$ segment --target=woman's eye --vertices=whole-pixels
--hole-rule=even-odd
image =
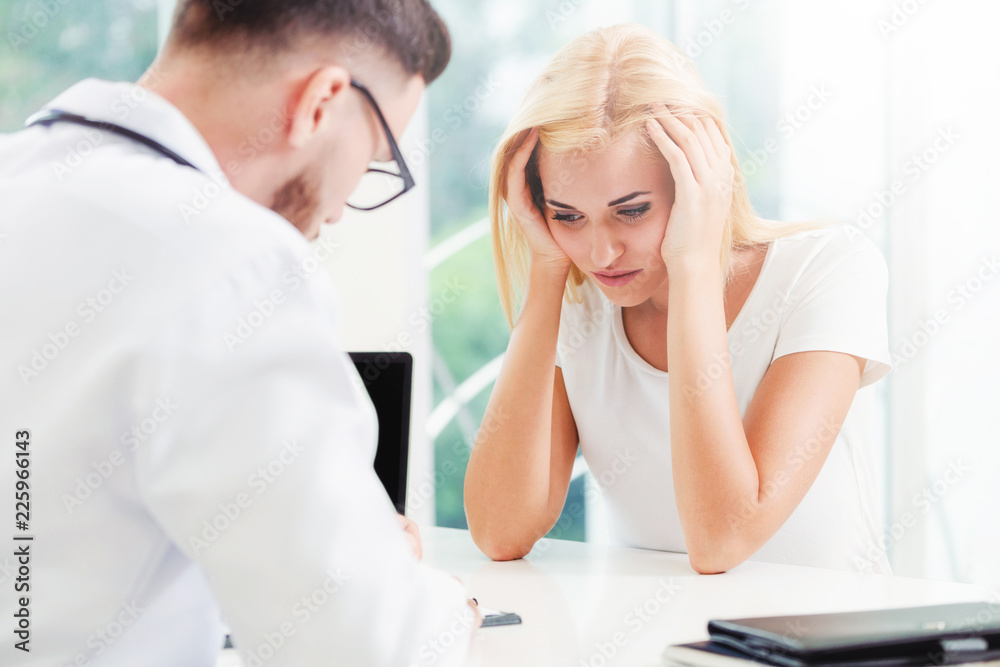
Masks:
[[[620,215],[621,215],[633,221],[640,219],[650,210],[651,206],[649,203],[641,206],[620,211]]]
[[[574,214],[565,214],[555,213],[552,219],[556,221],[570,223],[578,221],[582,216]]]

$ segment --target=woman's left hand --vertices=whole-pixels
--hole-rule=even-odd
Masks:
[[[666,159],[675,183],[675,199],[669,217],[661,249],[661,254],[669,272],[671,265],[683,260],[686,265],[709,262],[709,266],[714,267],[718,264],[725,225],[731,209],[735,171],[731,158],[731,150],[714,120],[710,117],[699,118],[674,116],[664,103],[650,105],[656,118],[647,121],[647,128],[652,138]]]

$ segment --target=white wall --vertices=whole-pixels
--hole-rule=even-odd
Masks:
[[[859,219],[859,210],[870,206],[884,186],[888,160],[887,129],[890,125],[887,91],[888,77],[886,43],[875,26],[885,10],[881,2],[856,1],[836,3],[798,2],[782,0],[774,4],[776,17],[780,19],[779,98],[775,120],[784,120],[776,155],[780,165],[780,219],[790,222],[815,218],[852,220],[883,252],[894,274],[886,226]],[[873,394],[875,430],[871,437],[879,461],[883,521],[894,515],[896,478],[915,475],[919,466],[911,463],[905,473],[891,454],[888,420],[911,401],[899,391],[920,392],[921,382],[897,385],[895,373],[886,380],[858,393]],[[903,294],[891,284],[888,308],[889,322],[901,307],[899,297]],[[914,449],[921,448],[919,430],[906,436]],[[889,409],[892,396],[896,399],[897,410]]]
[[[1000,141],[995,111],[1000,105],[1000,47],[993,30],[1000,18],[1000,4],[986,0],[957,0],[947,3],[924,3],[914,14],[895,13],[903,25],[889,35],[890,57],[889,177],[903,179],[909,186],[883,222],[893,240],[896,291],[907,295],[907,304],[890,323],[893,351],[905,359],[893,387],[902,391],[911,380],[922,389],[912,402],[900,407],[895,420],[923,436],[922,451],[911,451],[908,437],[892,437],[897,461],[919,460],[918,476],[897,479],[896,520],[908,511],[915,516],[921,529],[903,534],[895,550],[903,574],[1000,584],[1000,519],[995,511],[1000,500],[1000,439],[994,414],[1000,401],[1000,348],[1000,266],[990,267],[987,261],[1000,259],[1000,197],[996,185],[1000,177],[996,156]],[[914,155],[927,164],[918,167]]]
[[[819,216],[852,219],[884,250],[890,269],[889,324],[890,348],[897,363],[884,384],[883,405],[889,446],[886,461],[887,506],[885,543],[897,575],[1000,583],[1000,525],[995,508],[1000,497],[1000,437],[992,414],[1000,400],[1000,387],[995,378],[1000,366],[1000,277],[978,283],[980,270],[994,278],[984,261],[1000,250],[1000,197],[996,185],[1000,175],[995,156],[1000,140],[995,114],[1000,100],[1000,45],[991,32],[1000,17],[1000,5],[984,0],[961,0],[947,3],[853,0],[833,4],[782,0],[782,109],[793,110],[811,84],[826,85],[833,95],[783,148],[783,220]],[[966,283],[980,291],[969,301],[955,290]],[[949,127],[958,138],[944,140]],[[859,209],[871,210],[871,217],[859,216]],[[926,151],[926,166],[915,162]]]
[[[423,266],[423,257],[427,250],[429,235],[428,173],[425,163],[412,161],[408,165],[417,183],[413,190],[386,206],[371,212],[346,211],[343,219],[334,225],[327,225],[317,243],[332,243],[336,245],[326,267],[336,283],[340,302],[340,341],[343,348],[350,351],[408,351],[414,356],[414,387],[411,411],[411,443],[408,468],[408,515],[425,525],[434,525],[434,494],[423,492],[420,485],[433,480],[433,448],[425,433],[432,392],[430,366],[431,352],[430,319],[427,315],[427,282]],[[422,103],[400,143],[404,156],[413,153],[415,139],[426,133],[426,104]]]

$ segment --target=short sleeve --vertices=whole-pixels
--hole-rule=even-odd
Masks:
[[[559,368],[563,368],[563,349],[566,342],[567,319],[571,316],[571,310],[575,304],[570,303],[564,295],[560,303],[561,308],[560,313],[555,358],[555,366]]]
[[[584,338],[592,334],[596,324],[593,312],[596,289],[590,281],[586,280],[576,288],[578,299],[569,298],[565,293],[560,302],[560,313],[556,348],[555,367],[564,368],[565,357],[572,357],[582,344]]]
[[[838,234],[816,253],[793,287],[789,307],[783,314],[772,360],[791,353],[815,350],[829,350],[862,357],[867,359],[858,388],[871,385],[889,373],[892,365],[888,343],[887,314],[888,271],[885,260],[877,246],[864,236],[852,242],[841,242],[845,237]]]
[[[560,322],[559,331],[556,348],[555,361],[555,366],[559,368],[563,368],[562,355],[563,325],[561,320]]]

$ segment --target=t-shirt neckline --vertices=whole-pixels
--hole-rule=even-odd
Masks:
[[[628,340],[624,330],[622,308],[615,303],[614,307],[613,326],[614,336],[621,352],[635,364],[647,372],[664,377],[668,376],[668,371],[663,371],[652,366],[635,351]],[[771,262],[774,253],[775,239],[768,243],[761,269],[748,296],[727,332],[727,338],[731,339],[739,324],[755,297],[760,291],[759,287]]]

